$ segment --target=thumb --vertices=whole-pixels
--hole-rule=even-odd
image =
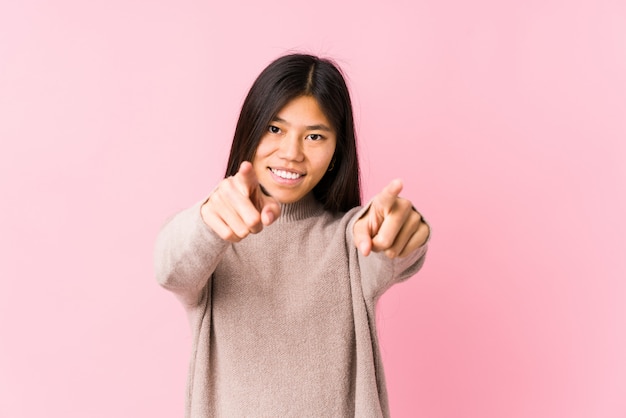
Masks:
[[[262,196],[261,199],[261,209],[260,207],[261,219],[263,225],[267,226],[271,224],[279,217],[281,212],[279,203],[275,199],[270,196]]]
[[[353,229],[353,237],[355,246],[359,249],[364,256],[368,256],[372,249],[372,234],[370,230],[370,225],[368,219],[368,214],[366,214],[355,222]]]

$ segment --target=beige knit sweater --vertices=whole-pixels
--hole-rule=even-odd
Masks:
[[[389,413],[383,370],[378,348],[374,310],[377,299],[391,285],[416,273],[422,265],[427,247],[423,246],[406,258],[390,260],[380,253],[363,257],[353,245],[352,226],[365,209],[356,208],[345,214],[332,215],[310,196],[298,202],[282,206],[279,219],[260,233],[248,237],[236,244],[231,244],[218,237],[201,219],[199,203],[175,216],[163,228],[156,243],[156,272],[159,283],[177,295],[187,311],[193,335],[186,403],[186,416],[192,418],[215,417],[387,417]]]

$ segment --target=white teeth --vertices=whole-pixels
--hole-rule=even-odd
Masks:
[[[287,179],[296,179],[300,177],[301,177],[301,175],[296,173],[271,168],[271,171],[276,175],[282,178]]]

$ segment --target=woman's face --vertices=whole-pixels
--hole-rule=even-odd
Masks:
[[[328,169],[336,147],[336,132],[320,108],[316,99],[310,96],[300,96],[287,103],[270,123],[265,134],[261,139],[252,163],[259,182],[270,195],[282,203],[293,203],[305,196],[318,184]]]

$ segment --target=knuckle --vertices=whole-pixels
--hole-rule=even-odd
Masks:
[[[409,218],[409,222],[413,225],[415,226],[419,226],[422,221],[422,218],[420,214],[414,210],[412,210],[412,212]]]
[[[412,210],[412,205],[410,201],[406,199],[402,198],[398,198],[397,201],[397,206],[403,210]]]
[[[224,199],[224,197],[229,195],[229,193],[232,189],[232,181],[229,179],[231,178],[227,178],[223,180],[215,191],[213,195],[221,199]]]
[[[376,240],[376,245],[381,249],[388,249],[392,246],[393,242],[393,239],[386,234],[382,234],[384,235],[377,235]]]
[[[255,213],[257,214],[252,215],[246,220],[244,221],[246,226],[249,228],[254,228],[258,227],[261,222],[261,217],[260,213]]]
[[[214,206],[221,200],[223,191],[219,188],[218,188],[213,191],[213,192],[209,197],[204,206],[208,207],[212,207]]]
[[[260,231],[261,228],[262,230],[262,223],[260,219],[259,220],[258,222],[245,222],[245,227],[246,225],[248,233],[250,232],[255,233]]]
[[[395,258],[396,256],[397,255],[395,250],[393,249],[388,249],[383,253],[389,258]]]
[[[234,177],[232,176],[231,176],[224,178],[220,183],[218,190],[219,190],[223,187],[229,187],[232,185]]]
[[[241,227],[240,227],[233,233],[240,239],[242,239],[249,235],[250,231],[249,229]]]
[[[239,242],[240,240],[240,238],[231,230],[230,230],[226,232],[220,237],[222,238],[226,241],[233,242]]]

